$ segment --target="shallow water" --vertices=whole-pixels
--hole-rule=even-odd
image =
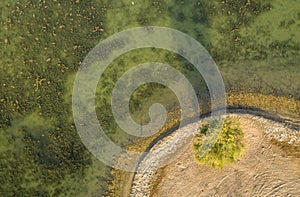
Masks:
[[[2,196],[46,195],[57,196],[96,196],[107,191],[106,181],[111,180],[110,169],[96,159],[85,149],[78,136],[73,122],[71,106],[71,97],[74,77],[80,64],[89,51],[102,40],[115,33],[133,27],[152,25],[170,27],[186,33],[201,43],[210,53],[218,65],[224,80],[227,92],[235,92],[246,91],[300,99],[300,70],[299,63],[300,21],[299,2],[295,0],[282,1],[278,0],[260,2],[252,0],[249,5],[242,1],[198,1],[167,0],[163,1],[107,1],[103,0],[77,1],[19,1],[6,0],[0,2],[0,70],[0,108],[1,112],[0,125],[1,158],[0,177],[0,192]],[[208,96],[207,88],[202,79],[183,58],[169,52],[157,49],[142,49],[127,53],[112,63],[99,83],[96,101],[98,118],[108,131],[108,135],[119,145],[131,144],[135,139],[123,132],[114,122],[110,108],[110,94],[114,84],[123,72],[139,63],[150,61],[156,61],[169,64],[181,71],[188,77],[201,96]],[[146,114],[151,103],[161,102],[171,111],[177,103],[175,95],[169,90],[157,85],[148,85],[137,90],[131,101],[133,117],[137,122],[145,123],[150,119]],[[290,114],[299,115],[300,106]]]

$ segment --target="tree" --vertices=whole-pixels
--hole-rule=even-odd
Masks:
[[[241,154],[243,150],[244,146],[243,141],[243,133],[240,127],[240,124],[236,118],[228,117],[221,120],[216,120],[210,124],[208,123],[201,125],[199,129],[199,133],[197,134],[193,144],[194,155],[197,162],[213,167],[218,167],[223,168],[227,164],[231,163],[237,160],[237,159]],[[221,127],[221,130],[213,147],[207,152],[204,155],[200,154],[204,147],[204,139],[208,132],[211,134],[219,132],[215,130],[219,128]]]

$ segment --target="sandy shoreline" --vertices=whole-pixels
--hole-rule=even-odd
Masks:
[[[181,144],[187,144],[186,149],[183,150],[183,155],[190,154],[191,151],[189,149],[192,138],[193,140],[193,135],[196,131],[194,129],[199,123],[199,122],[188,125],[178,130],[162,140],[154,146],[152,147],[151,152],[155,153],[150,156],[146,156],[140,164],[138,168],[140,172],[136,173],[132,185],[131,192],[130,196],[150,196],[151,188],[155,179],[157,175],[157,169],[158,161],[162,161],[169,162],[169,158],[166,157],[166,154],[183,148]],[[296,131],[286,127],[284,124],[280,123],[260,117],[252,115],[238,114],[234,114],[244,120],[248,120],[247,124],[251,130],[251,126],[248,125],[252,125],[257,124],[252,128],[261,127],[261,129],[255,132],[261,133],[259,135],[261,140],[265,138],[272,139],[284,144],[300,144],[300,135],[299,131]],[[182,159],[182,155],[177,158],[177,160],[171,163],[166,169],[174,167],[174,170],[185,171],[187,166],[181,164],[174,166],[181,157]],[[172,180],[168,183],[161,183],[161,179],[158,188],[155,188],[156,192],[161,191],[169,191],[164,189],[168,184],[172,184]],[[184,159],[186,160],[189,158],[191,163],[193,159],[191,155],[188,156],[191,156]],[[245,129],[245,133],[249,133],[248,129]],[[251,142],[249,145],[250,149],[252,148]],[[174,188],[170,191],[176,192]],[[164,196],[161,192],[159,196]],[[152,193],[153,196],[153,190]]]

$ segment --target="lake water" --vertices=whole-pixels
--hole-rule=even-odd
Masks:
[[[242,92],[281,97],[300,101],[300,69],[299,65],[300,55],[300,15],[298,0],[236,1],[231,0],[221,1],[217,0],[209,1],[176,0],[146,1],[134,0],[126,1],[90,0],[86,1],[80,0],[65,1],[53,0],[35,1],[27,0],[23,1],[5,0],[0,2],[0,69],[0,115],[0,196],[100,196],[108,191],[107,182],[112,180],[111,169],[99,161],[88,152],[77,134],[72,115],[72,90],[76,72],[87,53],[101,41],[113,34],[130,28],[150,25],[169,27],[186,33],[202,44],[208,51],[216,62],[224,80],[226,92],[236,94]],[[99,120],[107,131],[108,136],[117,144],[123,146],[132,143],[137,139],[123,132],[115,123],[110,108],[111,92],[115,83],[124,72],[138,64],[151,61],[166,63],[181,71],[190,80],[197,92],[201,103],[201,98],[208,95],[207,88],[201,76],[182,57],[164,50],[148,48],[137,50],[127,53],[115,60],[105,72],[98,84],[96,98],[96,109]],[[147,112],[149,106],[155,102],[161,102],[171,111],[178,102],[174,94],[168,89],[156,84],[151,84],[140,88],[134,94],[130,105],[133,118],[144,125],[149,119]],[[300,106],[296,104],[286,113],[299,118]],[[269,97],[262,97],[267,105],[273,101]],[[278,110],[285,107],[279,103]],[[234,104],[243,104],[241,100]]]

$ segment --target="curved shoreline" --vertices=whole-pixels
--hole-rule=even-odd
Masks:
[[[247,114],[265,118],[265,119],[280,123],[289,128],[295,130],[300,130],[300,122],[295,124],[292,120],[288,119],[282,118],[279,116],[268,112],[259,108],[254,107],[242,106],[228,106],[226,109],[226,113],[229,114],[238,114],[236,113],[243,114]],[[163,133],[152,141],[148,146],[144,152],[145,152],[140,159],[137,165],[136,169],[137,169],[140,163],[145,157],[150,150],[151,150],[154,145],[177,130],[179,127],[177,124],[176,126],[171,128],[167,131]],[[185,121],[186,122],[182,125],[184,126],[193,123],[197,120],[196,117],[192,117]],[[208,113],[203,114],[200,116],[200,120],[204,119],[210,116],[212,112],[208,112]],[[215,109],[214,111],[216,112],[222,109]]]
[[[300,125],[298,122],[294,122],[289,119],[279,117],[278,115],[272,114],[266,111],[262,110],[258,108],[241,106],[230,106],[232,107],[227,107],[227,113],[230,114],[249,116],[267,121],[268,122],[273,124],[269,124],[271,125],[276,125],[275,128],[283,128],[287,129],[291,131],[294,130],[299,131],[300,129]],[[178,126],[177,126],[170,129],[153,140],[149,145],[146,150],[146,151],[140,159],[137,166],[136,165],[136,170],[137,172],[141,165],[147,156],[147,152],[148,152],[154,148],[155,150],[156,145],[164,142],[168,136],[170,136],[175,133],[178,129]],[[131,193],[132,197],[137,195],[132,191],[137,187],[135,180],[140,177],[142,177],[140,173],[135,172],[132,178],[131,185]],[[194,124],[196,123],[192,120],[195,120],[195,118],[190,118],[189,120],[185,121],[185,125],[184,127],[190,124]],[[211,112],[201,115],[200,120],[200,121],[205,119],[209,117],[211,113]],[[266,133],[267,135],[271,135],[273,133],[272,130],[273,128],[274,130],[274,126],[270,126],[270,127]],[[278,139],[276,140],[282,141],[279,136],[273,136],[273,138]],[[151,173],[145,176],[150,176],[155,174],[154,172],[149,172]],[[151,188],[148,182],[148,186],[143,186],[144,188],[147,187]]]
[[[237,91],[232,91],[227,93],[227,113],[240,113],[244,114],[247,113],[265,117],[281,123],[292,128],[299,128],[300,124],[300,100],[296,100],[295,98],[280,96],[275,96],[271,94],[265,94],[253,92]],[[168,114],[169,119],[161,129],[159,132],[150,137],[140,139],[133,144],[126,147],[126,149],[137,152],[149,151],[153,145],[159,142],[160,140],[169,135],[177,129],[180,122],[180,110],[175,109]],[[115,196],[128,196],[130,191],[132,181],[135,175],[135,172],[127,172],[115,169],[111,172],[114,177],[113,181],[109,183],[111,192],[112,190]],[[201,118],[210,114],[207,110],[211,110],[211,106],[203,106],[202,110]],[[193,122],[191,117],[189,123]],[[144,154],[139,161],[146,155]]]

